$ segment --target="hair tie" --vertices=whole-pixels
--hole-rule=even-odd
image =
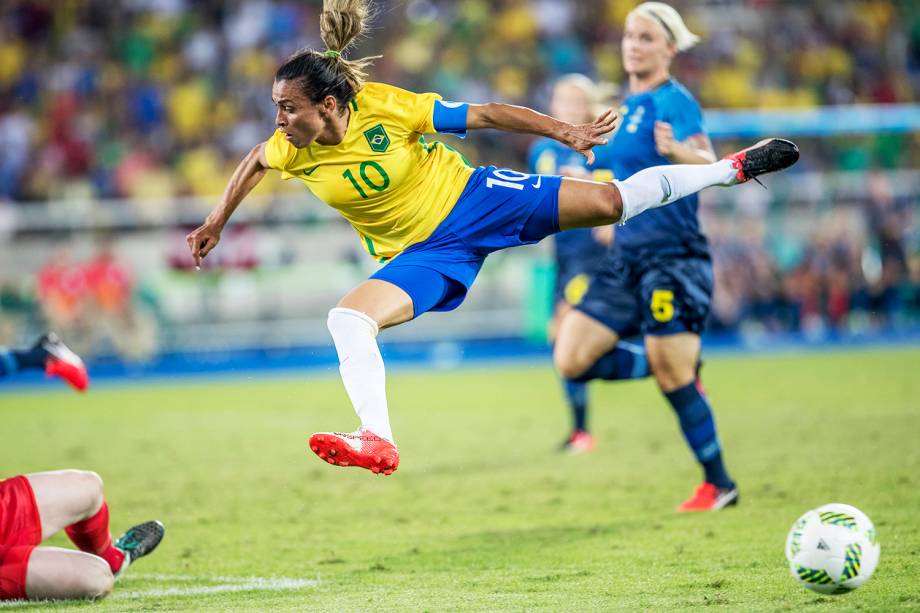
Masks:
[[[323,54],[325,57],[330,58],[336,59],[340,57],[341,56],[341,52],[340,51],[330,50],[326,50]]]

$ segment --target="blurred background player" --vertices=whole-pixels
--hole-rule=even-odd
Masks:
[[[617,229],[616,241],[581,303],[562,321],[555,348],[554,360],[562,376],[583,381],[596,378],[609,379],[616,371],[617,358],[614,349],[619,338],[644,333],[648,363],[661,390],[676,413],[684,436],[704,470],[704,482],[692,497],[679,506],[681,511],[716,510],[737,503],[738,491],[724,464],[712,412],[696,373],[701,348],[700,335],[708,315],[713,287],[713,274],[708,244],[697,219],[697,197],[691,194],[672,207],[656,210]],[[647,167],[663,164],[709,164],[717,158],[703,127],[701,109],[691,94],[670,75],[670,64],[677,53],[691,48],[698,40],[673,8],[660,2],[645,2],[628,14],[622,41],[623,66],[629,78],[629,94],[624,103],[624,118],[609,147],[615,175],[626,178]]]
[[[16,476],[0,481],[0,600],[31,599],[93,599],[105,597],[112,591],[114,583],[134,561],[152,552],[164,537],[164,527],[159,521],[151,521],[132,527],[114,543],[109,528],[109,511],[103,496],[103,482],[97,473],[75,470],[62,470]],[[62,529],[80,551],[39,545]]]
[[[561,232],[553,236],[555,263],[555,278],[553,300],[553,315],[549,325],[548,335],[551,343],[555,341],[558,325],[564,315],[584,297],[595,270],[613,239],[613,225],[591,228],[578,228]],[[542,138],[535,141],[529,151],[528,160],[529,172],[544,175],[558,174],[563,176],[600,181],[612,181],[614,177],[610,168],[609,147],[603,146],[595,149],[596,160],[590,165],[583,156],[553,139]],[[574,124],[590,122],[599,110],[612,103],[613,86],[595,83],[585,75],[574,73],[562,77],[554,84],[550,105],[550,114],[555,118]],[[560,450],[570,453],[584,453],[592,450],[595,445],[594,437],[590,434],[587,423],[587,383],[564,378],[563,388],[572,416],[572,430],[563,441]],[[616,351],[622,351],[619,372],[624,379],[643,377],[649,374],[642,345],[624,345],[617,345]]]
[[[341,55],[366,28],[368,2],[360,0],[325,0],[319,30],[327,51],[303,50],[290,58],[277,70],[271,96],[277,106],[276,131],[266,142],[257,144],[236,168],[220,201],[201,226],[188,235],[188,245],[197,265],[218,243],[224,227],[239,204],[271,168],[281,171],[284,178],[301,178],[319,199],[336,208],[355,228],[370,255],[387,264],[345,296],[329,314],[327,324],[338,354],[343,382],[362,426],[353,433],[325,432],[312,435],[309,446],[320,458],[338,466],[357,466],[388,475],[398,468],[399,458],[389,421],[383,362],[376,339],[379,330],[409,321],[430,310],[452,310],[461,304],[489,252],[536,242],[560,230],[621,222],[710,186],[739,184],[764,173],[784,169],[798,160],[798,149],[789,141],[769,138],[724,160],[704,166],[676,165],[646,169],[625,180],[596,182],[528,174],[492,167],[470,168],[458,153],[438,142],[426,143],[422,134],[438,132],[465,135],[468,130],[489,128],[555,138],[593,161],[592,147],[608,142],[604,137],[615,126],[615,115],[609,110],[589,124],[572,125],[518,106],[494,103],[478,105],[444,102],[435,93],[421,95],[380,83],[364,83],[371,58],[349,61]]]
[[[50,332],[38,339],[31,347],[23,349],[16,349],[5,347],[0,347],[0,377],[6,377],[23,370],[44,370],[47,375],[59,377],[78,391],[83,391],[87,388],[89,381],[88,374],[83,360],[66,346],[54,333]]]

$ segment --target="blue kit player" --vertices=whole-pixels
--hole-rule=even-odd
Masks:
[[[738,503],[738,489],[725,467],[712,411],[696,374],[701,347],[700,336],[708,315],[713,287],[713,272],[707,240],[701,232],[697,215],[697,196],[690,193],[671,206],[652,210],[616,229],[616,240],[581,303],[561,323],[555,346],[554,361],[562,377],[577,381],[618,378],[617,340],[643,333],[648,363],[661,390],[676,413],[684,437],[704,471],[704,482],[692,497],[679,506],[680,511],[715,510]],[[629,96],[625,99],[619,128],[607,148],[617,180],[626,180],[647,168],[667,164],[710,164],[717,159],[703,127],[700,107],[691,94],[670,76],[670,63],[677,52],[690,48],[699,40],[686,27],[677,11],[660,2],[645,2],[627,16],[622,44],[624,68],[629,77]],[[670,188],[662,182],[664,193]]]
[[[554,235],[555,274],[553,314],[549,328],[549,342],[554,342],[559,323],[568,311],[580,302],[588,288],[594,272],[602,260],[613,237],[613,226],[602,226],[595,228],[578,228],[564,231]],[[585,157],[551,138],[540,138],[532,144],[528,158],[529,173],[545,175],[557,175],[601,181],[613,181],[609,147],[596,148],[596,158],[593,164],[588,164]],[[549,114],[556,118],[574,124],[589,122],[595,117],[595,108],[604,102],[602,88],[585,75],[569,74],[558,79],[553,88]],[[595,447],[595,441],[587,426],[587,383],[564,379],[563,387],[572,416],[572,430],[562,443],[561,451],[574,454],[589,452]],[[642,344],[619,343],[616,349],[620,354],[617,378],[636,378],[648,376],[649,372]]]

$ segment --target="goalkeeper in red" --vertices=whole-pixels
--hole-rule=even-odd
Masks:
[[[112,591],[114,583],[134,561],[152,552],[164,537],[164,527],[159,521],[148,521],[130,529],[117,540],[113,540],[109,526],[109,511],[103,496],[102,481],[96,473],[76,470],[62,470],[16,476],[0,481],[0,600],[21,599],[51,600],[66,599],[93,599],[105,597]],[[40,545],[62,529],[80,551]]]
[[[617,119],[610,109],[592,122],[575,126],[522,107],[493,103],[480,105],[444,101],[436,94],[418,94],[380,83],[364,82],[370,59],[348,60],[342,54],[364,30],[368,12],[367,0],[325,0],[319,29],[327,51],[304,50],[294,55],[277,70],[271,95],[277,107],[275,134],[253,148],[236,169],[218,204],[201,226],[186,237],[197,264],[217,245],[224,226],[241,201],[271,168],[305,183],[318,198],[340,212],[352,224],[368,254],[386,265],[346,295],[329,313],[327,324],[338,354],[342,379],[361,424],[357,431],[313,434],[308,445],[317,455],[333,465],[363,467],[376,473],[391,474],[400,462],[389,422],[384,367],[376,338],[380,330],[407,322],[431,310],[446,311],[459,307],[487,256],[494,251],[537,242],[564,229],[623,223],[649,209],[664,206],[710,186],[731,186],[792,165],[798,158],[798,149],[789,141],[771,138],[710,165],[652,167],[621,181],[600,182],[525,173],[492,167],[470,168],[460,154],[439,142],[426,142],[424,135],[438,132],[464,136],[468,130],[491,128],[552,138],[593,160],[592,147],[606,143]]]

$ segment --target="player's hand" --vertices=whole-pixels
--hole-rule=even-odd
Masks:
[[[195,261],[196,268],[200,268],[201,262],[207,255],[219,242],[222,229],[219,225],[205,220],[205,223],[187,235],[186,240]]]
[[[563,143],[586,157],[588,164],[593,164],[595,157],[592,150],[594,146],[607,144],[608,140],[606,136],[615,129],[618,116],[611,107],[591,123],[575,125],[570,125],[558,139]]]
[[[654,135],[656,150],[660,155],[670,158],[675,152],[676,147],[679,145],[674,136],[672,125],[666,122],[656,121],[654,128]]]

